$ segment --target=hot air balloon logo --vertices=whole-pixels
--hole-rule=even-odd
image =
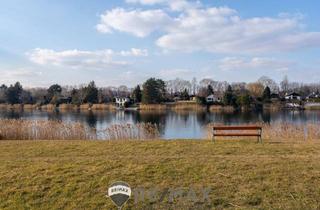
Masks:
[[[107,197],[109,197],[118,208],[119,210],[123,209],[122,208],[129,199],[131,195],[131,189],[129,185],[127,183],[119,181],[114,183],[108,188],[108,192]]]

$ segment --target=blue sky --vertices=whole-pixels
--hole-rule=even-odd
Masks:
[[[0,82],[9,84],[19,80],[26,86],[47,86],[54,83],[65,85],[75,85],[95,80],[99,86],[114,86],[125,85],[132,86],[143,81],[149,77],[159,77],[166,80],[178,78],[189,79],[195,77],[234,82],[241,81],[252,82],[265,75],[279,81],[287,74],[290,80],[304,82],[320,82],[320,26],[319,1],[281,0],[258,1],[254,0],[214,0],[210,1],[166,0],[59,0],[52,1],[46,0],[5,0],[1,2],[0,13]]]

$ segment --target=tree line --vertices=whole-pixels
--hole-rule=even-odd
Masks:
[[[109,103],[114,102],[116,97],[130,97],[134,103],[156,104],[166,102],[171,102],[177,100],[189,100],[194,97],[199,103],[206,104],[206,97],[214,94],[219,100],[221,104],[236,106],[248,106],[253,103],[268,103],[272,97],[284,97],[284,95],[291,92],[295,92],[304,97],[314,92],[320,92],[320,83],[312,84],[306,84],[294,82],[290,82],[286,76],[279,84],[267,77],[264,76],[255,82],[249,83],[242,82],[234,83],[229,83],[225,81],[217,81],[209,79],[203,79],[198,82],[194,77],[191,81],[180,79],[165,81],[160,79],[152,78],[133,88],[128,88],[127,86],[111,87],[97,87],[94,81],[84,85],[76,86],[62,86],[58,84],[54,84],[47,88],[23,88],[21,84],[17,82],[8,86],[4,84],[0,86],[0,103],[15,104],[53,104],[58,105],[64,103],[69,103],[77,105],[88,103]]]

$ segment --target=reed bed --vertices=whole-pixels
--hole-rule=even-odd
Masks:
[[[80,110],[91,110],[92,105],[90,104],[81,104],[79,107]]]
[[[0,140],[137,140],[154,139],[159,138],[160,134],[157,126],[153,124],[143,123],[134,125],[132,124],[116,124],[111,126],[104,130],[97,130],[81,123],[56,121],[50,120],[25,120],[3,119],[0,122]]]
[[[94,131],[80,123],[64,123],[59,121],[35,120],[18,120],[4,119],[0,121],[0,139],[5,140],[85,140],[96,139],[96,135]]]
[[[192,111],[206,111],[206,107],[198,104],[194,102],[179,102],[181,103],[176,103],[171,106],[168,107],[171,109],[177,111],[181,110]]]
[[[23,107],[24,110],[29,110],[38,109],[39,107],[39,105],[37,104],[24,104]]]
[[[56,110],[56,106],[52,104],[46,104],[48,105],[43,105],[41,106],[41,110],[48,111],[52,111]]]
[[[133,139],[140,140],[147,140],[156,139],[160,137],[160,135],[158,127],[156,124],[146,123],[141,123],[139,124],[118,124],[112,125],[105,130],[104,133],[105,137],[110,140],[129,140]]]
[[[282,122],[278,122],[276,123],[270,123],[272,124],[262,123],[254,124],[262,127],[263,131],[262,132],[262,138],[264,141],[277,142],[298,142],[315,141],[320,140],[320,125],[316,123],[301,124],[297,124]],[[207,137],[208,139],[212,138],[213,131],[212,127],[222,124],[209,124],[207,127]],[[247,125],[254,125],[252,124],[244,124]],[[239,131],[236,132],[239,133]],[[246,132],[248,131],[243,131]]]
[[[228,106],[216,105],[212,105],[209,107],[209,111],[212,112],[224,112],[231,113],[235,111],[235,108],[232,106]]]
[[[59,111],[68,111],[77,110],[78,108],[78,106],[73,104],[60,104],[59,107]]]
[[[167,108],[167,106],[163,104],[140,104],[139,106],[139,110],[147,111],[150,110],[155,110],[159,111],[160,109],[160,111],[168,109]]]
[[[112,104],[93,104],[92,106],[92,110],[114,110],[117,108]]]

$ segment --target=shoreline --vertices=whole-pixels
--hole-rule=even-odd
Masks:
[[[121,110],[142,111],[198,111],[221,112],[233,112],[238,111],[253,112],[258,110],[252,107],[246,108],[241,108],[237,109],[231,106],[219,105],[201,105],[194,102],[171,102],[173,103],[153,104],[140,104],[137,106],[125,108]],[[0,110],[26,111],[30,110],[53,111],[57,110],[62,111],[114,111],[119,110],[113,103],[108,103],[104,104],[83,104],[79,105],[67,104],[61,104],[57,106],[50,104],[45,105],[29,104],[12,104],[14,105],[6,104],[0,104]],[[320,110],[320,103],[307,103],[300,107],[289,107],[284,103],[272,103],[268,104],[264,104],[258,111],[264,110],[268,111],[291,110]]]

